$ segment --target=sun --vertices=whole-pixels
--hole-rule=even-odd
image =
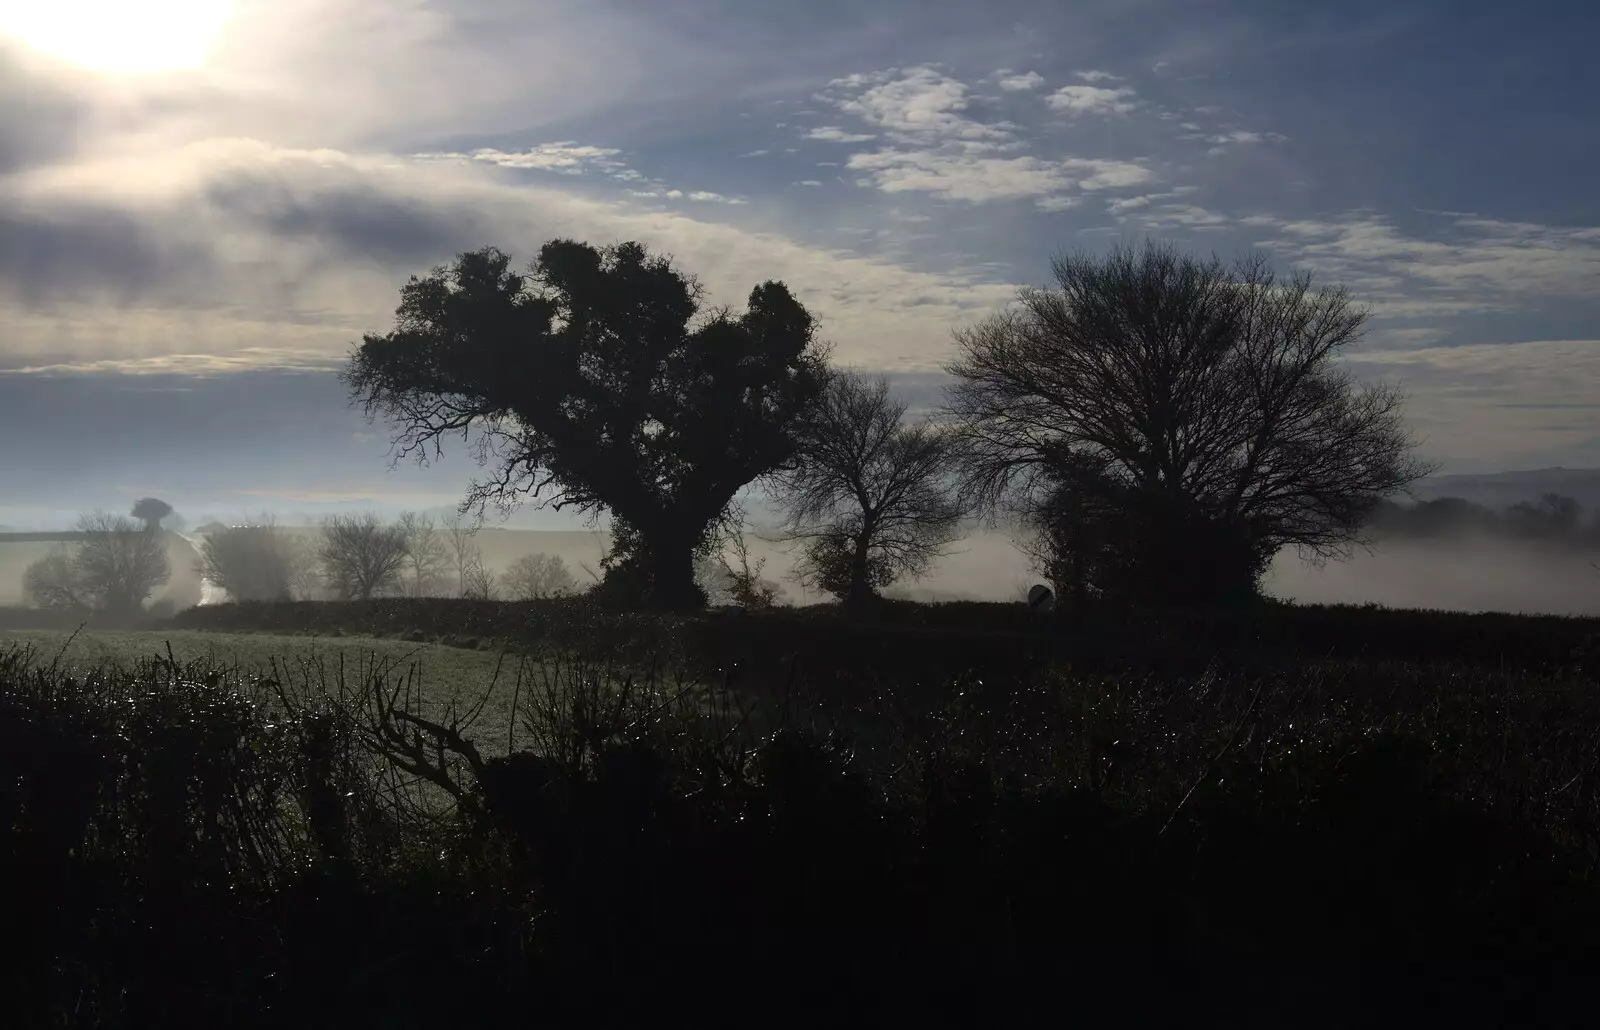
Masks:
[[[76,65],[105,72],[140,73],[195,68],[204,64],[215,40],[232,13],[233,0],[0,0],[0,38],[8,37],[39,52]]]

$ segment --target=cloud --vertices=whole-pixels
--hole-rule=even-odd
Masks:
[[[1030,148],[1019,126],[1003,120],[981,121],[972,114],[968,86],[935,69],[923,67],[904,70],[895,69],[834,80],[826,97],[842,111],[856,115],[885,131],[893,145],[851,155],[846,166],[861,174],[857,183],[889,193],[920,192],[944,199],[973,203],[1032,199],[1046,210],[1058,211],[1077,206],[1071,195],[1084,191],[1127,188],[1155,181],[1155,173],[1141,162],[1089,159],[1068,155],[1052,158],[1022,152]]]
[[[1140,105],[1134,90],[1126,87],[1109,88],[1094,86],[1066,86],[1057,90],[1047,98],[1047,104],[1053,109],[1076,117],[1085,115],[1114,116],[1126,115],[1138,109]]]
[[[743,205],[749,203],[745,198],[731,197],[711,191],[685,191],[673,188],[653,188],[655,189],[630,190],[628,195],[640,198],[679,200],[687,200],[698,203],[717,203],[733,205]]]
[[[1044,77],[1032,71],[1020,74],[1004,74],[997,78],[996,83],[1000,89],[1009,92],[1021,92],[1034,90],[1042,86],[1046,81]]]
[[[932,68],[916,67],[902,71],[897,69],[836,79],[830,85],[831,96],[839,109],[889,133],[892,138],[901,142],[925,142],[930,140],[1009,141],[1013,134],[1010,126],[985,124],[968,117],[969,91],[965,84]]]
[[[1076,77],[1085,82],[1094,83],[1109,81],[1119,81],[1120,77],[1107,72],[1096,70],[1083,70],[1075,73]]]
[[[1592,297],[1595,282],[1600,282],[1600,229],[1561,227],[1460,216],[1434,218],[1435,238],[1403,233],[1391,219],[1371,212],[1353,212],[1338,218],[1290,220],[1256,216],[1250,224],[1270,224],[1278,235],[1261,243],[1303,265],[1347,284],[1378,312],[1403,317],[1526,309],[1532,300],[1563,298],[1582,301]]]
[[[877,138],[872,134],[849,133],[839,127],[825,126],[812,129],[807,133],[805,138],[819,141],[845,143],[865,142]]]
[[[932,152],[888,151],[852,156],[849,168],[867,173],[867,182],[888,193],[918,191],[953,200],[977,202],[1038,198],[1047,210],[1061,210],[1074,204],[1057,195],[1079,190],[1092,191],[1141,185],[1155,179],[1148,168],[1125,162],[1073,159],[1050,161],[1028,156],[1006,158]]]
[[[49,73],[37,67],[4,39],[0,37],[0,175],[46,163],[72,153],[78,145],[80,135],[92,120],[92,100],[83,90],[76,89],[60,74]]]
[[[26,366],[206,353],[248,364],[272,364],[282,358],[250,347],[342,353],[360,333],[390,326],[398,289],[408,276],[472,247],[495,243],[524,261],[543,240],[562,235],[602,242],[636,238],[670,254],[706,283],[715,302],[739,303],[758,278],[784,279],[817,314],[842,354],[886,368],[935,367],[944,357],[949,330],[1011,299],[1015,284],[975,273],[918,271],[884,260],[670,211],[649,211],[540,184],[508,181],[484,162],[410,161],[325,150],[291,151],[256,141],[232,140],[114,157],[15,177],[0,190],[0,297],[22,298],[20,308],[0,304],[0,331],[12,364]],[[683,202],[721,208],[736,200],[712,191],[678,191]]]
[[[1380,377],[1396,382],[1408,395],[1407,420],[1426,441],[1423,454],[1448,461],[1516,465],[1535,455],[1570,451],[1593,442],[1595,432],[1593,383],[1600,382],[1600,339],[1526,341],[1513,344],[1469,344],[1401,350],[1360,351],[1344,360],[1359,375]]]
[[[810,179],[797,181],[793,184],[804,187],[819,187],[823,185],[820,180]]]
[[[576,144],[573,140],[540,144],[525,151],[509,153],[491,148],[474,149],[469,155],[449,154],[422,154],[417,157],[460,158],[464,157],[508,168],[541,170],[576,175],[594,169],[614,171],[626,168],[625,164],[614,159],[622,152],[618,149]]]
[[[772,153],[770,149],[758,149],[737,155],[737,159],[746,159],[766,156]]]
[[[136,358],[88,360],[0,369],[0,376],[182,376],[186,379],[249,371],[255,372],[272,371],[327,372],[342,367],[344,359],[316,349],[248,347],[231,354],[194,353],[190,354],[167,354]]]

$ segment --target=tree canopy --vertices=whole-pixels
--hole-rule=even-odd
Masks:
[[[811,314],[777,281],[753,288],[744,312],[704,308],[700,284],[636,242],[601,249],[567,239],[546,243],[526,273],[512,272],[508,255],[492,247],[472,252],[405,285],[392,332],[366,336],[344,372],[354,401],[395,428],[395,457],[437,458],[444,438],[459,435],[491,475],[473,484],[463,507],[513,506],[524,501],[611,516],[617,539],[629,542],[609,571],[639,582],[647,600],[671,606],[695,605],[700,599],[693,577],[693,554],[741,488],[792,458],[795,420],[813,403],[829,374]]]
[[[132,517],[141,521],[149,528],[153,529],[158,528],[163,520],[174,514],[174,508],[166,501],[153,497],[146,497],[138,500],[134,505],[131,511]]]
[[[961,332],[946,413],[967,439],[967,489],[991,512],[1007,507],[1038,531],[1053,575],[1065,576],[1064,593],[1125,593],[1142,601],[1194,602],[1253,596],[1268,561],[1279,548],[1290,545],[1317,559],[1345,552],[1379,499],[1429,471],[1411,456],[1397,392],[1383,385],[1359,385],[1335,362],[1339,352],[1360,338],[1367,317],[1339,287],[1312,291],[1309,274],[1279,280],[1261,257],[1245,257],[1231,267],[1152,244],[1054,261],[1055,287],[1023,290],[1017,305]]]

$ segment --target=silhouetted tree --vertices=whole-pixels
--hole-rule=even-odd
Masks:
[[[147,497],[139,500],[135,503],[131,512],[132,517],[143,522],[146,528],[152,530],[159,529],[163,520],[174,514],[174,509],[170,504],[158,498]]]
[[[795,465],[774,477],[775,491],[786,513],[785,535],[804,542],[796,572],[828,593],[853,602],[864,602],[901,577],[921,577],[954,539],[967,510],[953,491],[957,462],[955,438],[929,423],[905,424],[906,403],[892,398],[887,380],[839,372],[805,424]]]
[[[288,600],[294,596],[297,554],[293,544],[269,517],[256,523],[233,526],[207,535],[201,546],[201,576],[237,601],[265,601]]]
[[[570,594],[576,592],[576,580],[560,556],[542,554],[524,555],[512,563],[500,577],[509,597],[520,600],[542,599]]]
[[[384,525],[374,513],[360,516],[332,516],[322,526],[322,541],[319,555],[325,580],[342,598],[368,599],[376,594],[397,587],[407,558],[405,531],[397,526]]]
[[[813,402],[827,376],[812,317],[782,283],[768,282],[752,289],[745,312],[703,311],[701,286],[635,242],[602,249],[560,239],[545,245],[527,274],[512,273],[507,255],[492,248],[460,255],[454,264],[405,285],[393,332],[366,336],[344,374],[354,401],[395,427],[395,458],[439,456],[442,439],[459,433],[495,475],[471,487],[467,504],[513,506],[523,500],[610,515],[619,547],[607,574],[635,583],[645,602],[677,607],[702,603],[693,578],[692,556],[739,489],[792,457],[794,422]]]
[[[1430,471],[1411,456],[1398,394],[1385,386],[1358,386],[1333,360],[1360,336],[1367,317],[1340,288],[1312,291],[1308,274],[1280,281],[1261,257],[1242,258],[1230,269],[1215,257],[1206,262],[1151,243],[1140,249],[1120,246],[1101,260],[1086,254],[1054,261],[1055,288],[1022,290],[1017,305],[955,335],[961,355],[947,369],[955,378],[946,409],[967,442],[965,484],[974,500],[991,513],[1009,506],[1042,533],[1061,532],[1085,553],[1069,557],[1090,593],[1119,593],[1140,602],[1205,603],[1252,598],[1271,555],[1287,544],[1316,560],[1345,555],[1380,498]]]

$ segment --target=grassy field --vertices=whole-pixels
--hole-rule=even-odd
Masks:
[[[85,671],[108,663],[128,669],[141,659],[169,655],[181,665],[204,659],[236,672],[247,687],[275,674],[292,685],[334,685],[342,671],[347,683],[355,685],[378,673],[395,683],[405,679],[419,694],[418,714],[438,718],[453,705],[467,709],[486,694],[490,696],[473,728],[472,737],[486,756],[505,753],[511,732],[512,708],[521,675],[524,694],[547,670],[541,663],[506,654],[400,640],[355,636],[328,638],[297,635],[160,630],[156,631],[86,631],[75,634],[55,631],[0,631],[0,651],[13,645],[34,648],[39,660],[48,663],[59,657],[63,667]]]

